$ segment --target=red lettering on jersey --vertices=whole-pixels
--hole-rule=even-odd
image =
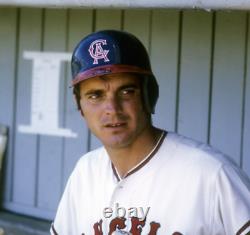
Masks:
[[[104,221],[100,220],[100,222],[95,223],[93,227],[94,229],[94,234],[97,235],[103,235],[102,226],[102,222]]]
[[[130,234],[135,235],[141,235],[142,231],[142,229],[145,225],[146,221],[146,217],[144,220],[140,220],[140,219],[136,217],[132,217],[131,220],[131,225]],[[125,225],[126,218],[122,217],[115,217],[110,223],[109,227],[109,231],[108,235],[110,235],[118,229],[119,230],[125,229],[126,227],[126,223]],[[94,229],[94,235],[103,235],[102,225],[103,221],[102,218],[99,222],[95,223],[93,227]],[[161,226],[160,224],[155,222],[151,222],[150,225],[150,233],[149,231],[148,235],[157,235],[158,230]],[[183,235],[183,234],[179,232],[175,232],[171,235]],[[81,234],[84,235],[84,234],[85,233]]]
[[[130,233],[134,235],[141,235],[142,229],[143,226],[144,228],[145,222],[146,219],[143,220],[143,221],[136,217],[132,217],[131,220],[131,224],[132,224],[131,228]]]
[[[116,229],[120,229],[120,230],[125,228],[126,227],[125,223],[126,219],[122,217],[118,217],[114,219],[110,222],[109,231],[109,233],[107,234],[112,235],[112,233],[116,231]]]
[[[150,231],[148,235],[156,235],[157,234],[157,230],[160,228],[160,224],[159,223],[151,222],[150,225]]]

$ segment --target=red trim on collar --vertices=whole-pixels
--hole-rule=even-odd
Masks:
[[[122,181],[121,180],[121,179],[118,174],[113,163],[111,162],[112,169],[115,176],[118,182]]]
[[[152,152],[150,153],[148,157],[147,157],[138,165],[133,169],[126,174],[124,178],[125,178],[134,173],[140,169],[148,163],[153,157],[159,149],[163,142],[163,140],[164,140],[167,133],[164,130],[158,141]]]
[[[142,168],[144,166],[150,161],[159,149],[163,142],[167,134],[167,132],[165,131],[163,131],[157,143],[151,153],[144,159],[134,168],[127,173],[123,178],[126,178]],[[121,179],[118,174],[115,167],[111,161],[111,163],[113,172],[119,183],[120,180],[121,182]]]
[[[51,228],[54,235],[59,235],[56,231],[54,227],[54,224],[52,222]]]
[[[250,219],[246,224],[241,227],[243,228],[240,228],[238,232],[237,231],[236,235],[242,235],[245,230],[250,227]],[[250,233],[245,234],[247,235],[250,234]]]

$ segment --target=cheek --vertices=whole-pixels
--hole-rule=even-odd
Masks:
[[[98,115],[90,110],[86,110],[85,108],[85,112],[83,109],[83,117],[87,125],[91,132],[95,134],[98,129],[99,123],[99,119],[100,119]]]
[[[142,100],[137,99],[136,100],[124,104],[123,108],[125,112],[128,111],[134,114],[134,115],[138,115],[142,112],[144,112],[143,105],[141,101]]]
[[[81,101],[80,99],[80,106],[82,111],[85,117],[86,116],[91,115],[91,114],[94,115],[98,109],[98,107],[95,107],[97,106],[90,104],[92,103],[89,103],[82,99]]]
[[[133,125],[139,126],[140,125],[144,125],[145,122],[147,118],[147,116],[145,112],[144,108],[141,102],[142,101],[136,101],[138,102],[133,102],[125,105],[123,106],[124,108],[124,113],[129,116],[132,122],[131,124],[134,123]]]
[[[80,102],[81,112],[88,126],[93,126],[95,122],[94,123],[94,119],[95,121],[98,115],[98,108],[93,107],[93,105],[88,104],[83,102],[83,101]]]

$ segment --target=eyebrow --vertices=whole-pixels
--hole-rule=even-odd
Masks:
[[[84,93],[84,96],[89,96],[87,95],[95,94],[99,93],[99,94],[103,92],[105,90],[103,89],[91,89],[87,91]]]
[[[119,87],[118,87],[117,91],[119,91],[125,89],[132,88],[139,89],[139,85],[138,85],[134,83],[129,83],[131,84],[126,84]],[[93,94],[99,93],[99,94],[103,92],[104,92],[105,89],[98,89],[92,88],[94,89],[87,90],[84,94],[84,96],[87,96]]]
[[[122,86],[117,89],[119,90],[124,90],[122,89],[132,88],[139,89],[139,85],[132,83],[131,84],[127,84],[123,85]]]

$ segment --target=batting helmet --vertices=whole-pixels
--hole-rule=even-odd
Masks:
[[[103,30],[91,34],[81,40],[78,44],[73,52],[71,63],[72,75],[72,86],[75,88],[80,82],[93,77],[109,74],[120,73],[133,73],[141,75],[143,79],[143,97],[147,111],[154,114],[154,110],[158,97],[158,84],[152,72],[148,55],[146,50],[142,43],[137,38],[131,34],[123,31],[111,30]]]

